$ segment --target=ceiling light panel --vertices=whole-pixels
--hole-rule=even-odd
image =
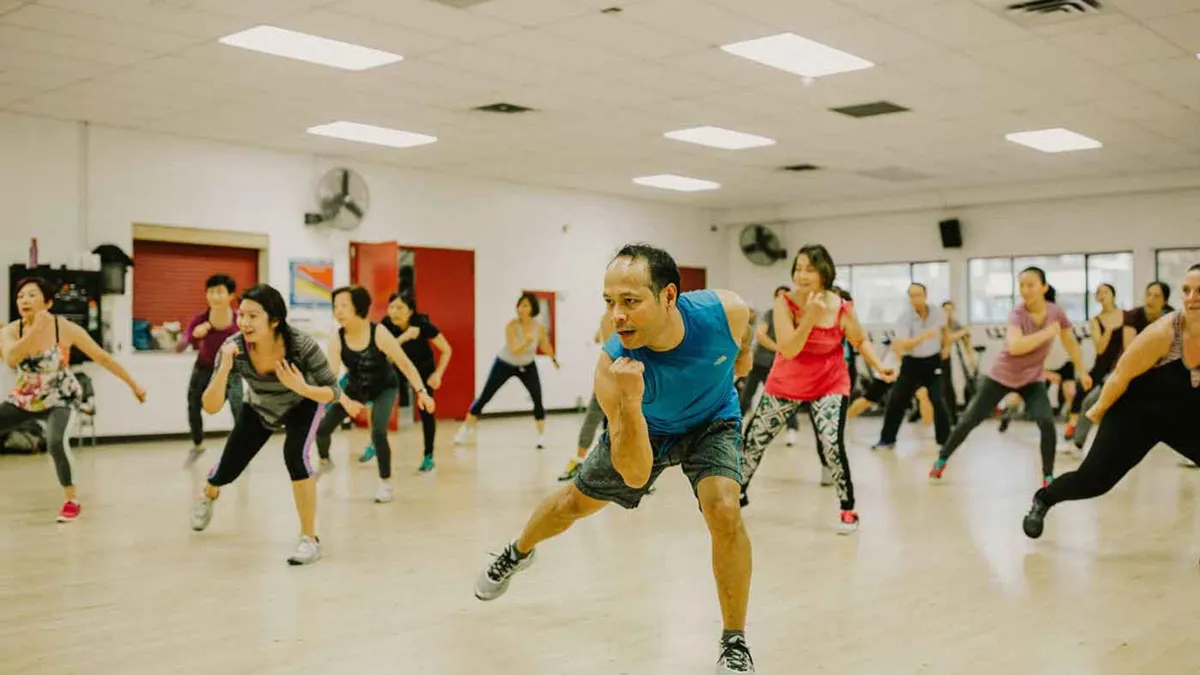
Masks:
[[[227,45],[291,59],[353,71],[361,71],[398,62],[404,59],[401,55],[267,25],[261,25],[256,27],[220,38],[219,42]]]
[[[770,138],[713,126],[703,126],[666,132],[664,136],[671,139],[711,147],[733,150],[745,149],[775,145],[776,141]]]
[[[310,134],[396,148],[406,148],[429,144],[438,141],[437,137],[423,134],[346,121],[338,121],[312,127],[306,130]]]
[[[876,64],[862,58],[792,33],[784,33],[725,45],[720,48],[725,52],[804,77],[814,78],[871,68]]]

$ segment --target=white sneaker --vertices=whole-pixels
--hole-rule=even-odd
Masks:
[[[193,506],[191,513],[191,524],[194,531],[202,531],[207,528],[212,519],[213,511],[213,500],[202,494],[199,499]]]
[[[834,480],[830,469],[826,466],[822,466],[820,485],[823,486],[830,486],[834,484]]]
[[[796,439],[796,430],[788,429],[785,439],[785,443],[787,447],[791,447],[795,445]]]
[[[293,555],[286,559],[289,565],[297,566],[310,564],[320,559],[321,555],[320,543],[318,539],[302,535],[299,540],[296,550]]]
[[[545,444],[544,435],[538,434],[536,442],[536,448],[540,450],[545,448]]]
[[[374,496],[374,501],[377,503],[390,503],[393,499],[393,489],[390,483],[385,482],[381,482]]]
[[[454,443],[457,445],[463,445],[468,443],[472,434],[472,428],[465,424],[460,426],[454,438]]]
[[[475,595],[480,600],[489,601],[499,597],[505,593],[513,575],[528,568],[535,561],[536,549],[523,558],[518,558],[515,548],[515,542],[509,544],[497,555],[495,559],[479,576],[475,588]]]

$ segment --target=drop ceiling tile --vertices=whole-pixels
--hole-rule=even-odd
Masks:
[[[155,0],[105,0],[101,3],[94,0],[39,0],[41,5],[109,18],[143,27],[202,38],[211,39],[251,27],[246,20],[230,16],[193,10]]]
[[[647,0],[629,8],[620,16],[631,21],[715,46],[778,33],[777,29],[716,5],[692,0]]]
[[[964,48],[1018,41],[1029,38],[1031,33],[992,13],[978,4],[956,0],[945,0],[932,5],[924,5],[882,15],[886,21],[898,25],[939,44],[954,48]]]
[[[861,19],[823,26],[815,27],[806,37],[856,55],[877,64],[886,64],[906,59],[944,57],[953,54],[950,50],[908,30],[874,17],[867,17]]]
[[[1113,66],[1136,61],[1179,57],[1185,55],[1181,49],[1141,25],[1129,23],[1105,32],[1083,31],[1066,33],[1050,39],[1051,43],[1074,54],[1106,66]]]
[[[713,0],[715,4],[719,4],[726,9],[782,31],[789,31],[807,37],[809,31],[819,28],[838,24],[866,17],[866,12],[835,0],[806,0],[802,2],[791,2],[776,0]]]
[[[354,15],[461,41],[472,41],[517,30],[521,26],[480,13],[451,7],[426,0],[339,0],[325,9]]]
[[[571,71],[557,66],[549,62],[533,60],[492,49],[487,49],[471,45],[462,45],[427,55],[424,60],[432,63],[436,63],[460,70],[508,81],[530,83],[542,83],[564,78],[572,75]]]
[[[1146,26],[1151,30],[1157,33],[1192,55],[1200,52],[1200,11],[1153,19],[1146,21]]]
[[[4,83],[0,78],[0,107],[25,99],[37,93],[37,90]]]
[[[457,43],[452,39],[429,34],[416,30],[370,20],[362,17],[325,10],[316,10],[278,20],[274,25],[291,30],[302,32],[400,54],[407,59],[451,46]]]
[[[542,25],[598,11],[583,4],[565,2],[561,0],[488,0],[487,2],[471,7],[469,11],[505,21],[511,24],[530,27]],[[616,2],[616,0],[605,0],[611,2]]]
[[[1112,5],[1122,12],[1133,17],[1141,19],[1160,17],[1195,11],[1200,11],[1200,0],[1108,0]]]
[[[46,6],[30,4],[0,17],[0,25],[9,25],[46,32],[59,36],[70,37],[116,45],[146,52],[163,53],[195,44],[198,37],[164,31],[148,31],[135,25],[94,15],[78,13]]]
[[[58,55],[113,66],[125,65],[154,57],[154,53],[132,48],[85,39],[65,36],[9,25],[0,25],[0,43],[7,48]]]
[[[629,56],[648,59],[659,59],[706,48],[705,43],[675,35],[621,18],[621,15],[588,15],[548,25],[545,29],[555,34],[597,46],[605,47]]]
[[[554,63],[563,68],[584,72],[604,71],[609,72],[620,69],[630,70],[643,65],[646,61],[617,53],[602,46],[595,45],[541,30],[523,30],[489,38],[475,43],[481,47],[500,51],[534,60]]]

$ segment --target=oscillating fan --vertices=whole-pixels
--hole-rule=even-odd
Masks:
[[[740,247],[747,259],[757,265],[768,266],[779,260],[786,258],[787,254],[778,237],[774,232],[764,225],[748,225],[742,230],[739,240]]]
[[[306,214],[306,223],[311,225],[324,224],[343,230],[353,230],[361,224],[369,208],[369,193],[366,182],[358,173],[346,168],[335,168],[326,173],[318,183],[317,196],[320,212]]]

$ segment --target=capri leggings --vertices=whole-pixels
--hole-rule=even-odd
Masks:
[[[232,483],[246,468],[272,435],[272,429],[266,426],[258,412],[250,405],[244,405],[230,434],[218,463],[210,470],[208,482],[217,487]],[[323,407],[311,400],[304,399],[288,410],[279,421],[285,430],[283,451],[286,467],[292,481],[301,481],[309,478],[313,474],[309,457],[309,450],[315,438],[317,429],[323,414]]]

